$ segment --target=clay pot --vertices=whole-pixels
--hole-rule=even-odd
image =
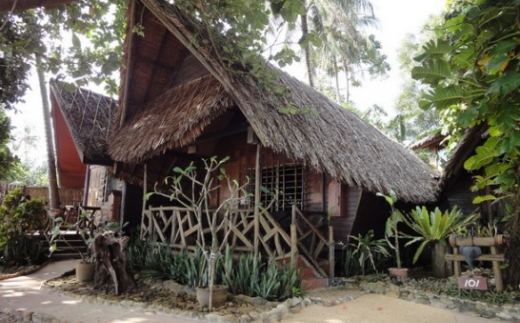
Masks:
[[[398,279],[399,280],[403,280],[407,278],[408,274],[408,268],[403,268],[391,267],[393,268],[388,268],[389,274],[392,277],[394,277]]]
[[[92,281],[94,277],[95,271],[95,264],[91,263],[78,262],[76,265],[76,279],[79,281],[83,282]]]
[[[227,299],[227,295],[228,287],[221,285],[214,285],[213,289],[212,308],[216,308],[220,307],[224,305]],[[210,290],[208,286],[204,288],[196,288],[196,295],[198,303],[203,307],[209,307],[209,300]]]

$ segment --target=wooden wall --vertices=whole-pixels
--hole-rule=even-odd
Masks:
[[[447,204],[445,209],[451,209],[456,205],[466,215],[468,215],[480,207],[472,203],[473,199],[477,196],[477,192],[472,192],[470,188],[472,184],[472,180],[471,175],[464,170],[453,183],[450,187],[445,190],[444,195],[446,199]]]
[[[372,229],[376,235],[376,237],[383,237],[384,235],[385,223],[390,214],[390,209],[384,198],[376,196],[375,193],[363,192],[360,200],[358,212],[353,224],[352,223],[351,235],[365,234]]]
[[[82,199],[83,195],[83,189],[76,189],[60,188],[59,191],[60,199],[62,205],[77,205],[81,204]],[[44,198],[46,205],[48,202],[48,187],[25,187],[24,192],[26,195],[30,195],[32,199],[37,198]]]

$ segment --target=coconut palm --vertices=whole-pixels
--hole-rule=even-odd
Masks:
[[[314,86],[315,64],[312,59],[313,53],[316,47],[314,44],[320,40],[324,40],[320,47],[322,48],[327,47],[329,52],[335,53],[335,57],[341,57],[337,54],[345,51],[350,57],[359,56],[359,50],[363,48],[361,44],[363,38],[360,30],[365,27],[376,23],[371,3],[367,0],[306,0],[305,5],[305,13],[301,15],[301,27],[302,37],[300,41],[304,54],[308,77],[309,85]],[[338,62],[336,59],[336,68]]]

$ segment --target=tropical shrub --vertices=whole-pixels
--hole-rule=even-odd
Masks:
[[[352,268],[356,272],[357,267],[361,271],[361,275],[365,275],[365,273],[378,272],[378,266],[376,265],[386,258],[390,257],[390,254],[387,249],[385,239],[374,239],[374,234],[373,230],[369,230],[366,235],[358,234],[358,236],[349,236],[350,243],[347,248],[346,260],[348,264],[347,266],[350,267],[348,272],[352,274]],[[352,260],[357,261],[358,266],[352,266]]]
[[[238,257],[234,257],[232,248],[226,247],[224,254],[217,259],[215,267],[215,284],[227,285],[231,293],[248,295],[253,297],[258,296],[270,300],[283,300],[295,296],[301,295],[301,281],[298,270],[286,265],[280,265],[273,261],[266,261],[259,256],[249,253],[243,254]],[[197,248],[194,253],[190,253],[185,249],[175,255],[168,246],[161,245],[138,239],[133,239],[127,251],[127,263],[131,269],[144,277],[153,277],[161,279],[171,279],[181,284],[192,287],[196,287],[207,284],[207,272],[208,268],[204,263],[206,259],[201,248]]]
[[[474,223],[478,220],[479,214],[472,214],[468,216],[464,216],[462,212],[455,206],[450,211],[441,212],[439,208],[435,208],[435,210],[430,212],[425,206],[420,207],[418,206],[408,214],[402,214],[402,219],[404,223],[418,235],[407,235],[411,240],[407,242],[406,246],[417,242],[421,242],[413,258],[413,264],[417,261],[424,248],[429,242],[438,241],[444,244],[446,243],[445,239],[452,233],[456,232],[461,228]]]
[[[399,210],[395,208],[395,204],[397,201],[397,197],[394,191],[390,191],[389,195],[385,195],[381,193],[377,193],[376,195],[384,198],[389,205],[391,210],[390,215],[385,224],[385,239],[389,247],[395,251],[395,257],[397,268],[402,268],[401,255],[399,245],[399,239],[403,238],[398,228],[399,223],[403,221],[402,220],[403,215]]]
[[[32,200],[25,196],[20,188],[11,191],[5,196],[3,204],[0,208],[0,242],[1,262],[8,265],[22,265],[39,263],[43,261],[46,253],[40,240],[34,234],[42,231],[46,229],[48,223],[48,219],[44,203],[42,199],[36,199]]]

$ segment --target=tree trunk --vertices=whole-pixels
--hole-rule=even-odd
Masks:
[[[135,282],[126,270],[127,266],[125,251],[129,242],[129,237],[120,236],[111,231],[108,231],[98,236],[92,241],[92,251],[96,260],[94,280],[94,286],[98,289],[107,284],[110,279],[113,282],[116,294],[118,295],[124,292],[128,291],[136,286]]]
[[[442,244],[437,241],[432,246],[432,254],[431,258],[432,270],[433,276],[439,278],[445,278],[453,275],[452,262],[446,262],[445,256],[448,251],[449,247],[447,244]]]
[[[348,65],[346,61],[347,60],[343,60],[343,66],[345,71],[346,81],[346,101],[347,103],[350,102],[350,78],[348,69]]]
[[[48,168],[49,184],[49,207],[51,211],[56,210],[60,208],[60,199],[57,181],[56,166],[56,162],[53,142],[50,111],[45,78],[40,55],[36,54],[36,65],[41,95],[46,140]]]
[[[314,88],[314,72],[313,65],[311,59],[311,46],[309,42],[304,43],[303,51],[304,49],[305,60],[308,76],[309,85]],[[303,14],[301,18],[302,38],[306,39],[305,38],[308,34],[309,33],[307,15]]]
[[[336,97],[337,102],[340,103],[341,103],[341,97],[339,85],[339,72],[336,57],[337,56],[333,55],[333,64],[335,81]]]

